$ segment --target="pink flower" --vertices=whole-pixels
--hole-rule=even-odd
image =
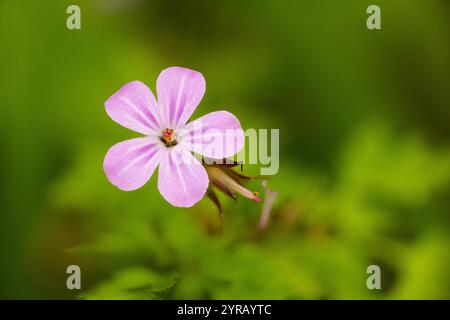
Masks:
[[[120,189],[126,191],[138,189],[146,183],[159,165],[158,178],[158,188],[163,197],[174,206],[183,207],[190,207],[202,199],[207,190],[209,182],[208,175],[203,165],[193,156],[192,151],[216,160],[232,156],[244,146],[244,135],[238,120],[233,114],[225,111],[211,112],[187,124],[187,122],[201,100],[205,92],[206,85],[203,75],[196,71],[180,67],[170,67],[161,72],[156,82],[157,101],[149,88],[140,81],[134,81],[126,84],[109,98],[105,104],[108,115],[116,122],[127,128],[140,133],[145,136],[124,141],[112,146],[106,154],[103,165],[108,180]],[[232,142],[230,147],[230,134]]]

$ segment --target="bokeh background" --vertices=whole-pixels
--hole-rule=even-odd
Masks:
[[[450,157],[449,123],[450,117],[450,4],[447,0],[307,1],[239,0],[215,1],[120,0],[72,1],[19,1],[0,1],[0,298],[125,299],[223,298],[322,299],[450,299],[449,217]],[[236,202],[220,197],[225,207],[225,229],[221,235],[216,208],[207,197],[191,209],[172,208],[157,191],[155,179],[135,192],[121,192],[106,181],[101,165],[107,149],[115,143],[138,135],[113,122],[104,111],[104,101],[126,82],[139,79],[153,88],[160,70],[177,64],[203,72],[207,82],[207,93],[193,117],[224,108],[238,116],[244,128],[280,128],[280,171],[269,179],[269,187],[278,192],[267,231],[257,229],[262,206],[241,197]],[[382,31],[371,31],[366,28],[366,7],[372,3],[382,6]],[[66,289],[66,266],[77,263],[82,269],[82,291]],[[373,263],[382,267],[382,291],[366,289],[366,268]],[[81,7],[82,30],[69,31],[66,27],[66,8],[74,2]],[[257,175],[258,166],[246,165],[243,172]],[[248,187],[265,195],[258,179]]]

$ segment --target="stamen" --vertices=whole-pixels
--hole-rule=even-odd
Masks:
[[[167,147],[173,146],[177,144],[175,131],[174,130],[170,128],[167,128],[163,130],[162,131],[161,141],[165,143]]]

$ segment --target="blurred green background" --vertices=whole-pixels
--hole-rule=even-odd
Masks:
[[[241,0],[213,1],[119,0],[75,1],[20,1],[4,0],[0,2],[0,151],[0,298],[172,299],[176,298],[363,299],[450,299],[449,215],[450,177],[450,4],[447,0],[307,1]],[[224,108],[238,116],[244,128],[280,128],[280,173],[270,178],[269,186],[278,193],[267,232],[257,230],[262,206],[241,197],[235,202],[221,197],[225,207],[225,231],[220,235],[216,208],[207,198],[188,210],[171,207],[157,191],[155,178],[136,192],[121,192],[106,181],[101,161],[110,145],[138,135],[114,123],[104,111],[104,101],[126,82],[139,79],[153,88],[160,70],[175,65],[188,67],[203,72],[207,82],[207,93],[193,117]],[[82,291],[66,289],[66,266],[77,263],[82,269]],[[366,7],[371,4],[381,5],[382,30],[372,32],[366,28]],[[366,289],[366,268],[373,263],[382,267],[382,291]],[[66,8],[74,2],[81,7],[82,30],[66,29]],[[244,166],[246,174],[258,174],[258,166]],[[264,194],[259,181],[253,181],[249,187]]]

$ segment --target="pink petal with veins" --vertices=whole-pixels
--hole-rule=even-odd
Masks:
[[[179,146],[175,146],[165,155],[160,164],[158,176],[158,188],[163,197],[171,204],[178,207],[190,207],[202,199],[206,192],[209,181],[206,171],[199,161],[188,151]]]
[[[187,149],[203,155],[209,158],[216,159],[221,159],[233,156],[243,148],[245,140],[244,134],[239,121],[234,115],[226,111],[215,111],[207,114],[191,122],[184,127],[185,132],[182,137],[182,143],[185,144]]]
[[[157,102],[151,90],[143,83],[139,81],[134,81],[126,84],[110,97],[105,103],[105,107],[108,114],[113,120],[125,127],[132,130],[146,135],[153,134],[161,129],[160,125]]]
[[[156,138],[152,137],[142,137],[124,141],[116,144],[109,149],[104,159],[103,167],[106,175],[109,181],[120,189],[125,191],[129,191],[137,189],[144,185],[150,178],[155,170],[164,154],[168,153],[168,149]]]
[[[206,89],[206,85],[205,80],[202,74],[196,71],[181,67],[170,67],[161,72],[157,80],[157,88],[158,104],[161,111],[161,124],[165,127],[175,129],[183,127],[186,123],[202,99]]]

